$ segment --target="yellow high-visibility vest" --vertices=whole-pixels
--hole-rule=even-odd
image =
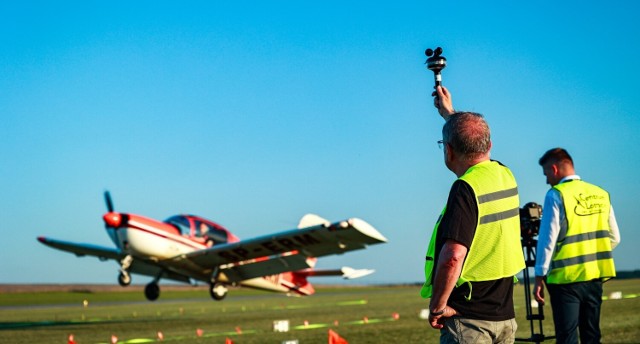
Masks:
[[[562,198],[568,224],[566,233],[560,233],[552,258],[550,270],[547,276],[547,283],[554,284],[563,284],[609,278],[616,276],[610,240],[611,236],[609,220],[611,206],[608,192],[599,187],[577,179],[558,184],[552,188],[559,191]]]
[[[520,238],[519,201],[517,186],[515,179],[509,169],[495,161],[486,161],[470,167],[460,179],[468,183],[473,190],[478,208],[478,221],[474,237],[461,271],[461,275],[458,279],[456,287],[468,282],[488,281],[508,277],[513,277],[525,267],[525,263]],[[445,207],[434,229],[427,253],[425,265],[425,282],[421,290],[421,296],[425,298],[432,297],[432,283],[434,267],[435,243],[440,220],[446,211]],[[471,299],[471,292],[466,298]]]

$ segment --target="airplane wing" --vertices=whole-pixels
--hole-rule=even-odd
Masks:
[[[311,267],[306,258],[340,254],[355,250],[363,249],[370,245],[383,243],[388,240],[368,223],[360,219],[354,218],[334,223],[323,222],[319,224],[299,229],[295,229],[229,244],[219,245],[175,257],[171,260],[177,263],[198,266],[202,269],[211,269],[218,267],[233,281],[285,272],[302,270]]]
[[[221,270],[230,282],[238,282],[249,279],[259,277],[279,274],[285,272],[309,269],[313,263],[307,260],[305,256],[293,252],[288,253],[244,261],[236,263],[225,264],[221,266]]]
[[[73,253],[79,257],[87,255],[98,257],[101,260],[105,260],[109,259],[120,260],[125,257],[125,254],[121,253],[118,249],[99,246],[91,244],[70,242],[42,237],[38,237],[38,241],[48,246],[61,250]]]
[[[104,247],[96,245],[83,243],[78,243],[42,237],[37,237],[41,243],[54,248],[72,253],[79,257],[86,256],[94,256],[103,261],[110,259],[118,261],[122,260],[127,255],[114,248]],[[186,283],[190,283],[189,277],[182,274],[176,273],[168,270],[159,265],[152,262],[137,259],[133,261],[129,271],[135,273],[155,277],[162,273],[163,278],[170,279]]]

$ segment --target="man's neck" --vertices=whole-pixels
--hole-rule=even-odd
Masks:
[[[461,161],[459,165],[455,167],[453,172],[455,173],[458,178],[465,174],[470,168],[474,166],[483,162],[490,161],[489,157],[487,156],[481,158],[470,160],[472,161]]]

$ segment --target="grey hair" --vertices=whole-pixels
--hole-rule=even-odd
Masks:
[[[491,147],[490,128],[482,115],[478,113],[468,112],[457,112],[450,117],[442,128],[443,141],[449,144],[452,149],[457,153],[461,155],[463,160],[471,160],[479,158],[489,153]]]

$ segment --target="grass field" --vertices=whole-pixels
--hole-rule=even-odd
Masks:
[[[425,320],[419,318],[420,311],[428,306],[418,295],[418,287],[399,286],[395,287],[340,287],[319,288],[316,295],[309,297],[292,297],[248,290],[230,290],[228,298],[221,302],[211,300],[206,289],[163,290],[160,300],[153,302],[146,301],[140,290],[103,291],[93,292],[89,289],[60,292],[0,292],[0,343],[67,343],[68,335],[73,334],[77,344],[111,343],[111,335],[117,336],[119,343],[152,343],[158,341],[158,331],[162,332],[163,342],[178,343],[224,343],[227,337],[235,343],[282,343],[294,339],[301,343],[327,343],[328,330],[333,329],[350,343],[438,343],[439,332],[429,327]],[[640,343],[640,296],[620,299],[603,301],[602,317],[603,343]],[[518,285],[515,297],[519,339],[531,337],[529,322],[525,319],[524,288]],[[624,296],[640,294],[640,280],[613,280],[605,284],[605,296],[617,290]],[[545,335],[554,335],[550,307],[545,307],[546,320],[542,323]],[[273,332],[274,320],[289,320],[290,332]],[[88,300],[88,307],[83,305],[84,300]],[[395,312],[400,318],[394,319]]]

